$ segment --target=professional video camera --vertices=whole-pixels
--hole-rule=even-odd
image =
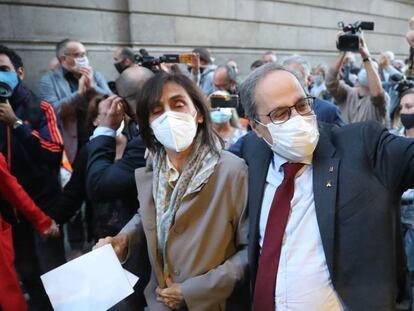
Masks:
[[[342,51],[346,51],[357,52],[359,49],[360,38],[361,30],[374,30],[374,22],[358,21],[353,24],[346,25],[342,22],[338,22],[338,26],[343,30],[344,34],[339,36],[338,40],[337,45],[338,50]]]
[[[158,57],[150,56],[148,52],[144,49],[140,49],[138,54],[135,55],[135,60],[138,65],[148,68],[154,72],[158,72],[160,70],[159,65],[162,63],[191,63],[192,59],[192,53],[178,54],[165,54]]]

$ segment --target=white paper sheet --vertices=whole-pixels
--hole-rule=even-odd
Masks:
[[[139,278],[128,271],[123,269],[111,245],[106,245],[71,261],[41,276],[43,284],[55,311],[105,311],[134,292],[133,287]]]

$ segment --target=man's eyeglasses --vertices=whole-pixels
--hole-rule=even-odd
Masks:
[[[314,97],[310,96],[301,99],[295,104],[289,107],[283,107],[277,108],[273,110],[267,114],[258,114],[258,116],[265,116],[269,118],[272,123],[276,124],[280,124],[285,122],[290,119],[291,115],[291,110],[294,108],[297,113],[304,116],[312,114],[313,112]],[[262,124],[262,122],[255,120],[256,123]]]
[[[87,56],[87,52],[79,52],[77,53],[65,53],[64,55],[73,57],[74,58],[82,58],[86,56]]]

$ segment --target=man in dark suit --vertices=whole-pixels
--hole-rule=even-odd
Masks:
[[[135,114],[136,98],[143,85],[153,74],[150,70],[136,65],[124,70],[116,82],[116,88],[119,96],[112,96],[106,99],[110,104],[109,112],[105,115],[96,129],[92,138],[88,145],[88,160],[86,178],[86,185],[88,196],[92,201],[105,202],[121,198],[130,202],[135,202],[138,208],[137,192],[134,175],[135,170],[146,165],[145,153],[146,147],[139,133],[128,141],[121,159],[115,161],[116,151],[116,143],[115,139],[116,131],[120,126],[126,110],[132,119],[124,126],[131,130],[137,130],[137,125],[135,121]],[[116,305],[112,310],[143,310],[145,303],[143,291],[149,278],[150,269],[145,242],[142,248],[125,263],[125,267],[140,277],[140,281],[135,287],[135,294],[130,296],[125,300]]]
[[[253,293],[254,311],[268,311],[277,309],[318,310],[395,310],[396,288],[396,221],[399,198],[405,189],[414,187],[414,141],[392,135],[376,122],[355,124],[339,127],[317,122],[309,99],[295,74],[280,66],[273,64],[268,64],[251,73],[241,86],[241,98],[250,121],[253,131],[242,138],[232,151],[245,159],[249,167],[249,261]]]

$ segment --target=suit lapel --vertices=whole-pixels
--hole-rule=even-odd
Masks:
[[[259,247],[259,224],[261,208],[266,182],[266,179],[269,165],[272,158],[273,152],[263,140],[259,138],[254,134],[250,134],[249,140],[246,141],[246,146],[244,146],[245,153],[243,156],[248,165],[249,171],[249,186],[248,195],[249,217],[249,260],[252,267],[257,267],[257,262]],[[254,280],[255,275],[251,276]]]
[[[333,277],[334,242],[335,224],[335,215],[338,177],[338,173],[340,162],[339,158],[334,158],[335,149],[330,140],[328,135],[322,127],[320,130],[320,137],[318,145],[314,153],[313,160],[313,183],[315,207],[318,224],[327,263],[330,273],[332,279]]]

